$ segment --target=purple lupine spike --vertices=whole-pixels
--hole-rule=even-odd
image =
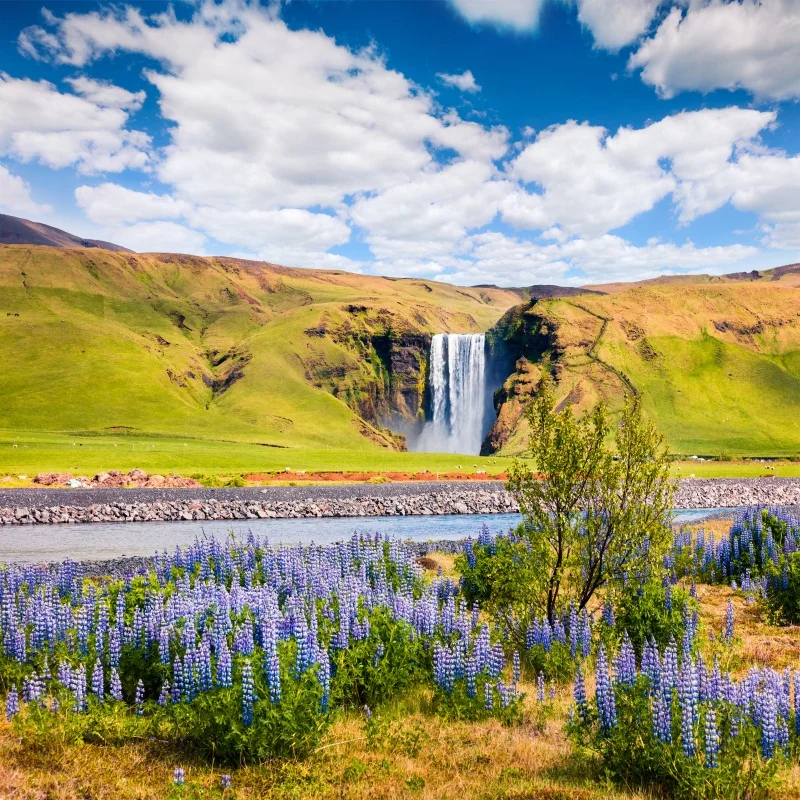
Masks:
[[[710,769],[718,767],[719,741],[719,737],[716,722],[716,715],[713,707],[709,706],[705,713],[704,729],[705,739],[705,766]]]
[[[761,745],[762,757],[766,759],[774,757],[778,731],[778,724],[777,705],[773,692],[767,687],[764,692],[761,710],[760,726],[761,728]]]
[[[139,679],[136,686],[135,693],[135,710],[136,714],[141,716],[143,713],[144,691],[144,686],[143,681]]]
[[[589,716],[589,710],[588,706],[585,686],[585,682],[580,665],[577,666],[574,688],[574,698],[578,714],[580,718],[583,722],[588,722]]]
[[[723,635],[723,639],[726,643],[730,643],[733,641],[734,637],[735,617],[734,610],[731,598],[729,598],[727,604],[725,618],[725,626]]]
[[[615,726],[617,721],[616,702],[613,686],[610,681],[605,647],[602,643],[598,651],[596,667],[596,695],[599,719],[601,730],[606,731]]]
[[[109,693],[112,699],[116,701],[123,701],[123,692],[119,674],[116,668],[112,668],[111,672],[110,687]]]
[[[681,740],[684,756],[689,757],[695,756],[694,721],[695,706],[694,697],[694,669],[683,669],[680,675],[679,698],[681,713]]]
[[[247,726],[252,725],[253,721],[254,691],[254,685],[252,673],[252,668],[249,662],[246,662],[243,667],[242,674],[242,715],[243,723]]]
[[[19,698],[16,685],[14,685],[9,691],[6,698],[6,716],[8,721],[11,721],[20,710],[19,702]]]
[[[170,704],[171,697],[171,689],[169,681],[164,681],[158,698],[157,702],[160,707],[164,707]]]
[[[93,670],[91,683],[92,691],[101,703],[104,701],[105,689],[105,680],[104,671],[99,657],[95,662]]]

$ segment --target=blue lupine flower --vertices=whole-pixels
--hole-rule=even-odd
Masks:
[[[733,641],[735,620],[733,604],[730,598],[728,600],[725,617],[725,627],[723,637],[724,641],[729,643]]]
[[[690,660],[689,667],[684,669],[680,674],[679,699],[681,714],[681,739],[683,751],[686,757],[693,757],[695,753],[694,728],[695,709],[694,686],[695,682],[693,665]]]
[[[232,781],[230,774],[223,774],[221,777],[221,786],[223,790],[231,788]]]
[[[140,678],[136,686],[135,695],[135,707],[137,715],[143,715],[144,687],[143,681]]]
[[[184,785],[185,781],[185,773],[184,769],[179,767],[174,769],[173,774],[173,784],[180,786]]]
[[[246,662],[243,667],[242,674],[242,718],[245,726],[250,726],[253,722],[254,686],[252,672],[252,668],[249,662]]]
[[[588,722],[589,716],[589,710],[588,706],[584,679],[580,665],[577,666],[574,688],[574,699],[578,713],[582,721]]]
[[[14,685],[7,694],[6,701],[6,716],[8,721],[11,721],[16,714],[19,713],[20,708],[19,705],[19,699],[16,685]]]
[[[705,736],[705,766],[708,768],[714,768],[718,767],[719,737],[716,722],[716,715],[713,707],[709,707],[706,711],[705,716],[705,724],[704,728]]]
[[[761,749],[763,758],[767,759],[772,758],[775,754],[775,748],[778,732],[777,728],[778,724],[777,707],[776,701],[774,695],[768,686],[764,691],[760,715],[761,737]]]
[[[609,678],[605,646],[601,644],[597,655],[596,672],[596,695],[599,719],[601,730],[607,730],[616,725],[617,720],[616,709],[616,701],[613,687]]]

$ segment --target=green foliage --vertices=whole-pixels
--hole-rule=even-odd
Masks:
[[[667,517],[671,511],[674,487],[668,479],[670,460],[661,435],[644,418],[637,399],[627,401],[620,423],[614,432],[614,449],[605,444],[612,431],[604,406],[599,404],[591,413],[578,419],[569,408],[557,412],[551,381],[543,379],[536,398],[526,412],[531,431],[529,446],[537,473],[526,463],[516,461],[510,472],[508,486],[517,499],[527,522],[517,532],[527,543],[531,559],[538,564],[544,578],[543,587],[533,586],[532,593],[542,595],[537,604],[552,622],[558,612],[574,603],[578,611],[584,608],[599,589],[620,579],[623,573],[646,574],[658,566],[672,539]]]
[[[800,552],[796,552],[786,555],[782,555],[777,566],[771,565],[770,576],[765,602],[770,620],[773,624],[782,625],[795,625],[800,624]]]
[[[330,716],[318,713],[322,690],[313,674],[306,673],[297,681],[282,681],[283,691],[280,704],[275,705],[269,702],[267,688],[260,686],[260,676],[256,673],[257,700],[254,707],[253,725],[245,726],[242,721],[242,703],[241,690],[237,688],[223,689],[202,693],[194,701],[167,706],[165,710],[170,733],[180,740],[185,748],[206,758],[225,763],[256,762],[275,757],[290,758],[304,758],[317,744],[330,723]]]
[[[501,701],[501,696],[492,679],[483,674],[476,678],[476,690],[474,696],[469,697],[466,680],[456,680],[452,692],[447,693],[438,688],[434,696],[433,703],[436,712],[447,719],[469,721],[477,721],[489,719],[497,719],[504,724],[509,726],[521,724],[523,717],[523,704],[524,694],[513,695],[505,707]],[[485,700],[486,684],[490,684],[493,701],[491,710],[486,708]]]
[[[545,588],[543,571],[528,540],[509,536],[500,536],[495,539],[492,546],[477,544],[473,546],[474,566],[464,553],[457,557],[455,566],[462,578],[462,591],[469,606],[473,607],[476,603],[483,609],[494,614],[512,612],[518,616],[524,616],[529,608],[539,605]]]
[[[574,678],[579,659],[574,658],[571,653],[570,646],[557,641],[553,641],[548,652],[541,643],[535,645],[527,651],[525,658],[529,670],[535,675],[542,674],[545,679],[559,683],[564,683]]]
[[[28,746],[56,752],[65,745],[81,741],[109,745],[120,745],[133,740],[151,737],[180,746],[186,751],[216,763],[233,764],[262,761],[273,757],[304,758],[316,746],[330,723],[330,715],[319,713],[321,688],[313,673],[307,672],[297,680],[284,680],[280,705],[271,704],[261,675],[256,674],[256,699],[253,725],[245,726],[242,720],[242,695],[240,687],[203,692],[195,700],[159,707],[154,701],[146,701],[142,715],[134,714],[126,703],[110,701],[100,703],[91,695],[87,711],[79,714],[71,712],[72,695],[65,691],[60,697],[61,708],[55,712],[36,703],[28,704],[13,720]]]
[[[640,657],[647,638],[653,637],[662,652],[672,638],[677,644],[681,642],[684,632],[686,615],[691,616],[697,605],[686,590],[677,586],[671,587],[671,608],[668,608],[666,588],[662,582],[651,579],[637,586],[630,584],[620,587],[615,595],[613,605],[616,619],[614,628],[603,627],[603,636],[611,635],[617,645],[621,642],[622,632],[627,631],[636,652]]]
[[[712,769],[705,767],[704,722],[704,709],[695,725],[696,756],[690,758],[684,755],[680,738],[680,709],[676,694],[673,700],[672,718],[673,726],[671,743],[664,743],[653,734],[648,680],[641,676],[634,687],[616,687],[617,724],[608,730],[602,730],[598,725],[596,705],[591,703],[587,721],[577,716],[567,728],[573,743],[597,756],[599,769],[607,778],[622,785],[646,788],[682,800],[766,800],[771,794],[783,756],[765,760],[760,755],[760,730],[745,720],[737,736],[730,736],[730,717],[734,708],[721,700],[713,704],[724,745],[718,755],[718,765]]]
[[[373,611],[370,617],[370,635],[362,641],[352,642],[348,649],[336,651],[333,657],[331,692],[331,704],[353,707],[367,706],[372,709],[426,679],[430,671],[430,655],[425,649],[421,638],[413,635],[413,629],[407,622],[392,619],[389,609],[381,608]]]

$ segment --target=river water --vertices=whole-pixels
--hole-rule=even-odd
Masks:
[[[477,536],[484,524],[493,532],[505,531],[521,522],[520,514],[466,515],[276,519],[244,521],[162,522],[108,523],[11,526],[0,528],[0,562],[50,562],[70,558],[77,561],[110,559],[125,556],[148,556],[163,550],[191,544],[197,537],[212,536],[221,539],[231,535],[243,539],[251,532],[261,538],[267,537],[271,544],[328,544],[348,538],[355,532],[381,533],[387,536],[418,541],[453,540]],[[676,522],[686,524],[723,512],[711,510],[677,510]],[[733,514],[736,509],[725,509],[725,514]]]

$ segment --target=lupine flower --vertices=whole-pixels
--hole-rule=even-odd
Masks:
[[[123,692],[120,678],[116,668],[112,668],[110,684],[110,695],[115,701],[123,701]]]
[[[105,681],[103,668],[99,659],[96,659],[92,675],[92,691],[96,696],[100,702],[103,702],[105,690]]]
[[[141,716],[143,713],[144,689],[143,681],[140,678],[136,685],[135,694],[135,704],[136,714]]]
[[[730,598],[728,600],[725,617],[725,627],[723,637],[724,641],[729,643],[733,641],[735,620],[733,604]]]
[[[252,668],[249,662],[245,662],[242,672],[242,715],[243,723],[247,726],[252,725],[253,721],[254,689],[254,685],[252,673]]]
[[[576,673],[574,688],[574,698],[578,713],[580,717],[584,722],[588,722],[589,716],[589,711],[586,694],[584,679],[580,665],[578,665]]]
[[[544,674],[540,672],[537,676],[537,701],[543,702],[545,698],[545,685]]]
[[[596,668],[596,693],[600,726],[602,730],[607,730],[616,725],[617,720],[616,711],[616,701],[613,687],[609,679],[607,659],[605,646],[601,644],[598,652]]]
[[[768,759],[774,756],[777,737],[777,708],[774,694],[767,688],[764,694],[761,712],[761,748],[763,758]]]
[[[223,774],[221,777],[221,787],[223,790],[231,788],[232,783],[230,774]]]
[[[171,688],[169,682],[165,681],[162,686],[157,702],[160,707],[163,707],[169,704],[171,697]]]
[[[14,685],[8,693],[6,699],[6,716],[8,721],[12,721],[13,717],[20,711],[18,694],[16,685]]]
[[[714,768],[718,766],[719,738],[716,723],[716,716],[713,707],[706,709],[704,730],[705,734],[705,766],[708,768]]]
[[[185,773],[184,769],[179,767],[174,769],[173,774],[173,784],[180,786],[184,785],[185,781]]]

